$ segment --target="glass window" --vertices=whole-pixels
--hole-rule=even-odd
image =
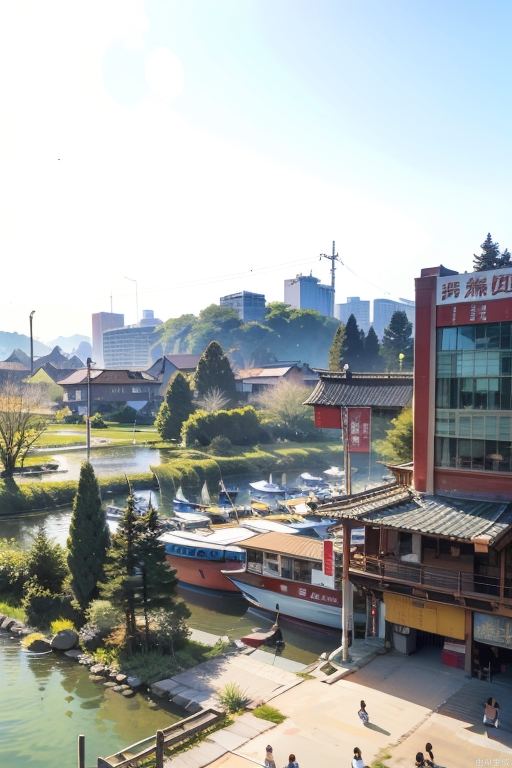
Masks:
[[[458,451],[457,466],[464,468],[471,468],[472,461],[472,457],[471,440],[466,440],[462,439],[458,441]]]
[[[263,573],[268,573],[274,575],[279,575],[279,568],[278,555],[271,553],[264,553],[263,558]]]
[[[510,416],[499,416],[498,437],[499,440],[509,441],[511,438],[510,429],[511,421]]]
[[[485,427],[484,416],[473,416],[472,421],[472,434],[473,438],[484,438],[485,436],[484,425]]]
[[[458,432],[457,432],[460,437],[471,437],[471,430],[472,416],[459,416],[458,425]]]
[[[460,386],[460,396],[459,400],[460,408],[474,408],[474,378],[464,378],[459,380]]]
[[[436,392],[436,406],[439,408],[446,408],[450,407],[450,385],[451,379],[444,378],[442,379],[438,379],[437,383]]]
[[[487,346],[486,328],[485,325],[477,325],[475,328],[475,345],[476,349],[485,349]]]
[[[501,410],[511,410],[511,377],[504,377],[501,379],[500,386],[501,391],[500,404]]]
[[[311,583],[311,577],[312,565],[310,561],[294,559],[294,580],[309,583]]]
[[[474,404],[477,409],[487,409],[488,389],[488,380],[483,378],[481,379],[476,379],[475,386],[475,399]]]
[[[444,378],[449,377],[454,375],[455,371],[455,362],[456,358],[450,353],[440,353],[437,357],[437,376],[440,378]]]
[[[492,439],[497,440],[497,416],[486,416],[485,421],[485,435],[487,439]]]
[[[488,381],[488,408],[491,410],[499,410],[500,406],[499,379],[497,378],[490,378]]]
[[[510,375],[512,371],[512,357],[510,352],[502,352],[500,358],[501,365],[500,366],[500,371],[501,375]]]
[[[510,321],[505,323],[501,323],[501,330],[500,345],[501,349],[508,350],[512,349],[511,344],[511,325]]]
[[[445,351],[449,351],[457,349],[457,328],[450,328],[443,328],[441,331],[441,341],[440,346],[441,350]]]
[[[486,324],[487,346],[490,349],[498,349],[500,346],[500,323],[495,323],[493,324]]]
[[[464,326],[458,328],[457,343],[457,349],[468,349],[473,350],[475,347],[475,326]]]
[[[291,579],[293,578],[293,561],[291,557],[281,556],[281,574],[282,578]]]
[[[497,351],[489,351],[487,357],[487,369],[486,373],[489,375],[499,375],[500,371],[500,353]]]
[[[479,351],[475,353],[474,362],[474,374],[483,376],[487,374],[487,351]]]
[[[485,440],[472,440],[472,468],[478,470],[484,470]]]

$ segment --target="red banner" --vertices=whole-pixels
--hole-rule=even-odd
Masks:
[[[334,576],[334,555],[333,540],[323,540],[323,573],[327,576]]]
[[[339,407],[327,406],[322,406],[314,405],[314,419],[315,427],[320,428],[328,428],[341,429],[341,410]]]
[[[437,327],[488,323],[512,320],[512,298],[505,298],[491,301],[479,301],[445,305],[437,307]]]
[[[371,408],[367,407],[361,408],[350,407],[348,409],[348,439],[349,449],[351,453],[369,453],[371,448]]]

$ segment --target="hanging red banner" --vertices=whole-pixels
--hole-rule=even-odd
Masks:
[[[371,449],[371,408],[367,407],[363,408],[350,407],[348,409],[348,442],[350,453],[369,453]]]
[[[315,427],[320,428],[328,428],[341,429],[341,410],[339,407],[327,406],[321,406],[315,405],[314,407]]]
[[[334,555],[333,540],[327,540],[327,539],[323,541],[323,573],[327,576],[334,576]]]

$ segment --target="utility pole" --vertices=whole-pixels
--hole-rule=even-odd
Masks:
[[[331,316],[334,316],[335,289],[335,278],[336,262],[343,263],[335,249],[335,241],[333,241],[332,246],[332,253],[330,254],[320,253],[320,259],[325,258],[331,261],[331,269],[330,267],[331,275],[332,299],[332,305]]]
[[[92,361],[90,357],[88,357],[86,362],[87,368],[87,403],[86,426],[86,459],[88,463],[90,460],[91,434],[90,417],[91,419],[91,390],[90,386],[91,378],[91,369]]]
[[[345,520],[342,525],[343,537],[342,582],[342,661],[346,662],[350,660],[349,651],[349,642],[350,616],[352,615],[351,596],[352,598],[349,577],[351,533],[351,525]],[[348,498],[352,495],[351,472],[350,442],[349,431],[349,414],[347,406],[342,406],[341,410],[342,432],[344,455],[345,487],[346,495]]]
[[[30,369],[31,377],[33,374],[33,364],[34,360],[33,349],[33,317],[35,313],[35,310],[31,310],[29,317],[30,335]]]

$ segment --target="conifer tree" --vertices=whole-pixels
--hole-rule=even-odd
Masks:
[[[192,391],[188,381],[182,373],[178,372],[172,379],[169,384],[164,400],[160,407],[155,423],[156,428],[163,440],[179,439],[182,425],[194,410],[192,399]]]
[[[388,371],[397,371],[401,368],[405,370],[412,370],[413,358],[412,324],[408,319],[406,313],[402,311],[393,312],[389,326],[384,331],[382,346],[382,354]],[[404,355],[403,360],[399,357],[402,353]]]
[[[488,233],[487,237],[480,247],[483,253],[473,255],[473,259],[474,271],[494,270],[502,266],[501,261],[501,257],[499,247],[499,243],[493,241],[490,233]]]
[[[222,392],[230,401],[236,398],[235,378],[228,359],[218,342],[212,340],[201,356],[196,371],[194,381],[194,386],[199,398],[203,398],[212,390],[216,388]]]
[[[29,578],[37,587],[55,594],[61,592],[67,572],[64,549],[49,539],[43,524],[38,529],[32,545],[28,553],[27,570]]]
[[[83,611],[98,594],[98,585],[103,577],[103,570],[110,541],[110,535],[104,510],[102,509],[98,483],[92,465],[88,462],[84,462],[81,467],[77,492],[75,496],[67,544],[68,550],[67,560],[71,575],[71,584],[73,592]]]
[[[361,366],[364,349],[360,331],[355,317],[352,313],[348,319],[345,329],[345,338],[342,356],[343,362],[348,364],[352,370],[361,370]]]
[[[345,341],[345,325],[341,322],[335,333],[329,352],[329,371],[341,371],[343,363],[342,357]]]
[[[381,348],[377,335],[374,330],[373,326],[370,326],[368,333],[364,341],[364,353],[365,369],[370,372],[378,371],[382,370],[383,362],[380,352]]]

